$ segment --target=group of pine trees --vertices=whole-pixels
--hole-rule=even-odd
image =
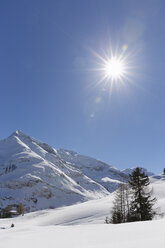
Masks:
[[[145,174],[141,168],[137,167],[132,173],[133,174],[129,175],[129,179],[128,183],[121,183],[119,187],[116,192],[113,209],[112,212],[112,216],[110,220],[106,217],[106,223],[115,223],[113,224],[122,223],[135,221],[139,221],[152,220],[155,214],[156,214],[154,210],[153,211],[153,206],[156,200],[155,198],[152,198],[152,192],[148,187],[150,183],[149,180],[148,176]]]

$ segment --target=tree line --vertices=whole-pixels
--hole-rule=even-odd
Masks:
[[[156,198],[152,197],[152,190],[149,189],[149,186],[150,182],[148,177],[141,168],[137,167],[129,176],[129,180],[128,183],[121,183],[118,189],[117,189],[115,197],[112,211],[112,215],[110,219],[107,216],[106,221],[106,223],[115,223],[113,224],[129,222],[138,221],[152,220],[156,213],[154,209],[153,210],[154,203],[155,205]]]

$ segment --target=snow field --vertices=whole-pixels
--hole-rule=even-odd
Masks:
[[[116,248],[120,248],[124,247],[129,248],[140,248],[138,247],[156,248],[154,247],[164,248],[164,234],[165,220],[156,220],[158,221],[153,221],[134,223],[122,224],[118,225],[108,224],[77,225],[63,226],[30,226],[26,227],[26,224],[22,223],[22,226],[7,230],[0,230],[1,242],[1,248],[10,248],[8,247],[17,248],[31,248],[29,247],[43,248],[47,247],[49,248],[53,247],[64,248],[110,248],[108,247]]]
[[[44,210],[31,213],[12,219],[0,219],[0,227],[3,227],[7,229],[0,229],[1,244],[0,245],[1,248],[28,248],[32,247],[39,248],[50,248],[54,247],[63,248],[121,248],[138,248],[140,247],[153,248],[157,247],[164,248],[165,219],[142,222],[138,222],[114,225],[112,224],[104,224],[105,217],[109,214],[113,204],[114,194],[97,200],[94,200],[70,206],[59,208],[52,210]],[[161,190],[163,187],[164,182],[162,180],[159,184],[153,181],[152,183],[154,190],[157,194],[156,196],[158,199],[157,205],[163,209],[164,209],[165,198]],[[12,223],[16,224],[14,228],[10,228]]]

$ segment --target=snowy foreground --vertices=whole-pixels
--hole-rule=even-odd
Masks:
[[[1,177],[0,186],[1,207],[23,203],[28,211],[36,211],[17,218],[9,219],[0,219],[0,248],[51,248],[55,247],[60,248],[119,248],[125,248],[154,247],[165,248],[164,235],[165,231],[165,218],[159,219],[153,221],[112,225],[114,224],[104,224],[106,216],[110,214],[114,197],[114,193],[109,193],[114,191],[120,182],[128,179],[128,175],[131,171],[128,169],[122,172],[111,166],[98,160],[77,154],[76,152],[65,150],[57,150],[19,131],[17,131],[6,139],[0,142],[0,173]],[[165,175],[154,175],[150,173],[150,179],[154,194],[158,201],[156,207],[160,208],[159,213],[165,213]],[[14,224],[14,228],[11,228],[11,224]],[[55,209],[49,209],[53,207],[58,207]],[[77,202],[84,202],[78,204]],[[60,207],[65,205],[67,207]]]
[[[1,238],[1,248],[18,247],[16,248],[25,247],[23,248],[36,247],[42,248],[49,247],[67,248],[70,247],[75,248],[79,247],[88,248],[107,248],[111,247],[118,248],[125,247],[129,248],[144,247],[156,248],[155,247],[164,248],[164,233],[165,221],[163,220],[161,221],[157,221],[141,223],[114,225],[99,224],[85,225],[63,226],[46,226],[42,227],[38,226],[33,226],[31,227],[27,226],[14,228],[11,230],[3,230],[0,232]]]
[[[6,229],[0,229],[0,235],[1,239],[0,244],[0,248],[23,248],[21,247],[28,248],[32,247],[39,248],[51,247],[64,248],[75,248],[79,247],[88,248],[110,248],[108,247],[117,248],[121,247],[132,248],[147,247],[151,248],[154,247],[164,248],[165,219],[151,221],[122,224],[115,225],[111,224],[104,224],[105,217],[108,215],[112,206],[113,194],[112,195],[98,200],[94,200],[74,205],[53,210],[45,210],[27,214],[24,216],[13,219],[8,219],[0,220],[0,227]],[[165,209],[165,201],[161,194],[157,205],[161,205],[161,211]],[[15,227],[10,229],[11,223],[14,223]],[[162,187],[158,184],[157,189]]]

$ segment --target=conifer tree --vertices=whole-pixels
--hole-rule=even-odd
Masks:
[[[149,180],[148,176],[143,172],[141,168],[137,167],[130,176],[129,184],[132,190],[132,198],[133,198],[130,205],[130,220],[133,221],[139,221],[152,220],[152,219],[155,214],[155,213],[153,210],[153,206],[155,202],[156,199],[151,197],[151,191],[149,191],[148,187],[150,183]]]

